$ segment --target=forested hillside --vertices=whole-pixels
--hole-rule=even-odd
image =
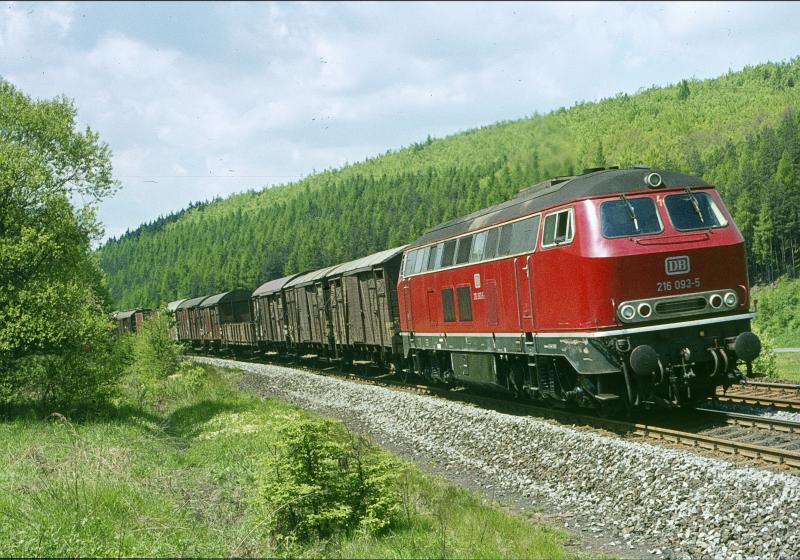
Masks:
[[[100,250],[101,265],[108,273],[112,294],[121,308],[156,304],[174,299],[217,292],[237,286],[253,287],[278,275],[329,265],[412,240],[427,228],[445,220],[509,198],[519,189],[551,176],[573,174],[588,166],[645,164],[700,175],[719,188],[747,240],[752,278],[769,281],[782,274],[796,275],[800,268],[800,122],[797,109],[800,98],[800,57],[789,62],[763,64],[709,80],[685,80],[672,87],[653,87],[632,95],[621,94],[597,103],[581,103],[549,113],[468,131],[442,139],[431,139],[337,170],[318,173],[296,183],[234,196],[219,202],[197,205],[175,216],[168,216],[109,242]]]

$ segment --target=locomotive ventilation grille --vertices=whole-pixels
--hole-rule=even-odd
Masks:
[[[739,298],[735,290],[731,289],[644,299],[623,302],[617,308],[617,317],[624,323],[634,323],[659,320],[676,319],[686,316],[719,313],[733,311],[739,304]]]
[[[705,298],[689,298],[687,299],[660,302],[655,305],[655,309],[658,314],[670,314],[695,311],[701,310],[706,308],[707,302]]]

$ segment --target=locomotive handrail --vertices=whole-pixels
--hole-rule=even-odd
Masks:
[[[671,245],[685,243],[692,243],[706,241],[710,238],[709,234],[705,232],[701,233],[695,233],[686,235],[664,236],[656,238],[640,238],[635,240],[637,244],[645,246],[664,245]]]

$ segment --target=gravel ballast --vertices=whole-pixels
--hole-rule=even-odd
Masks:
[[[563,525],[582,532],[610,537],[623,557],[626,551],[648,551],[656,556],[735,558],[800,556],[800,477],[743,466],[678,450],[566,427],[531,418],[514,416],[440,399],[364,384],[352,383],[286,367],[196,357],[200,362],[241,369],[252,374],[244,377],[242,387],[259,395],[270,396],[341,419],[390,447],[406,450],[418,460],[432,462],[458,479],[471,478],[477,488],[535,506],[541,505],[569,520]]]

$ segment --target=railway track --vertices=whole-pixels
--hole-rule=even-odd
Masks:
[[[620,436],[641,438],[704,450],[723,455],[748,459],[793,470],[800,469],[800,423],[760,416],[701,408],[683,419],[668,418],[663,424],[604,418],[582,412],[541,406],[532,403],[485,395],[478,395],[466,390],[403,382],[397,375],[389,373],[371,376],[341,371],[337,366],[312,366],[307,363],[285,362],[280,365],[298,368],[327,376],[364,384],[377,385],[399,390],[457,401],[475,406],[488,407],[501,412],[540,419],[554,420],[559,423],[612,432]],[[781,385],[764,383],[758,386],[766,386]]]
[[[717,395],[718,400],[725,402],[741,403],[800,411],[800,385],[783,383],[757,382],[749,381],[745,383],[733,386],[726,391],[718,390]]]

